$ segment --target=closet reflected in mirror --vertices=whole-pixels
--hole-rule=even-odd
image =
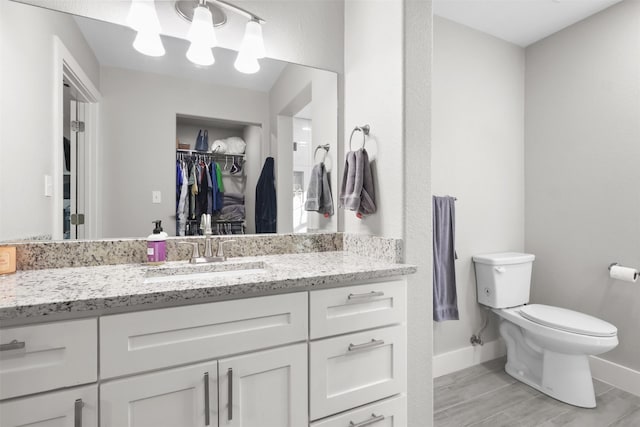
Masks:
[[[90,19],[12,1],[1,1],[0,30],[3,40],[12,40],[0,51],[2,67],[2,137],[0,141],[0,169],[3,175],[0,197],[0,241],[55,239],[144,237],[151,233],[153,220],[161,220],[168,235],[179,235],[178,143],[183,144],[183,157],[193,156],[198,129],[208,130],[210,152],[212,143],[232,136],[241,137],[247,146],[244,158],[217,159],[230,205],[244,201],[244,221],[235,227],[221,226],[220,232],[255,233],[255,203],[257,182],[266,159],[274,157],[277,206],[277,233],[309,231],[338,231],[335,216],[327,219],[317,212],[308,212],[307,227],[294,229],[294,119],[309,104],[307,119],[313,123],[309,141],[332,146],[327,158],[337,154],[337,73],[266,58],[260,60],[260,72],[245,75],[234,68],[237,51],[214,47],[215,65],[198,68],[184,57],[190,44],[184,39],[161,35],[166,54],[156,58],[142,55],[131,46],[136,33],[126,26]],[[73,120],[63,112],[65,83],[84,108],[84,118]],[[200,228],[193,213],[187,210],[184,231]],[[30,170],[26,173],[17,158],[30,158]],[[331,176],[331,188],[337,188],[337,177]],[[233,166],[242,168],[240,175],[230,172]],[[321,217],[313,226],[311,216]],[[157,7],[169,9],[164,1]],[[219,209],[216,215],[230,214]],[[112,18],[113,9],[104,12]],[[235,215],[242,212],[238,204]]]

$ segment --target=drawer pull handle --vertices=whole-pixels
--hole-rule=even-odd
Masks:
[[[358,294],[354,294],[352,293],[348,295],[348,300],[359,299],[368,298],[379,297],[384,296],[384,292],[380,291],[370,291],[372,292]]]
[[[10,342],[5,344],[1,344],[0,347],[0,351],[7,351],[20,349],[24,349],[26,345],[27,344],[23,341],[18,341],[15,339]]]
[[[204,383],[205,415],[205,426],[209,426],[210,424],[210,404],[209,399],[210,401],[209,392],[209,373],[205,371],[204,378]]]
[[[348,351],[354,351],[372,348],[384,345],[385,344],[384,340],[377,340],[373,339],[369,342],[368,342],[361,344],[349,344]]]
[[[364,421],[357,423],[357,424],[350,420],[349,427],[362,427],[370,425],[383,420],[385,419],[385,416],[383,415],[376,416],[376,415],[372,413],[370,418]]]
[[[233,372],[232,368],[229,368],[227,373],[228,387],[228,421],[231,421],[233,418]]]
[[[74,427],[82,427],[82,411],[84,404],[82,400],[83,399],[77,399],[76,401],[75,399],[74,410]]]

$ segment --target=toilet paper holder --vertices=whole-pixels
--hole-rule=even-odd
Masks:
[[[621,265],[617,262],[615,262],[611,263],[608,267],[608,270],[611,271],[611,268],[615,266],[619,266]]]
[[[640,272],[638,269],[621,266],[616,262],[610,264],[608,268],[609,272],[609,276],[613,279],[629,282],[635,283],[640,277]]]

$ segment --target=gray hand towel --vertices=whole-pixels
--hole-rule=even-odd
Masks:
[[[342,208],[350,210],[357,210],[360,203],[360,194],[362,186],[362,180],[363,178],[362,171],[358,176],[360,180],[357,182],[357,175],[356,152],[350,150],[346,156],[340,195],[339,206]]]
[[[322,163],[322,193],[321,202],[319,210],[320,213],[331,216],[334,214],[333,200],[332,195],[329,178],[324,163]]]
[[[315,211],[324,214],[333,215],[334,212],[332,196],[328,177],[324,163],[320,162],[314,166],[311,172],[309,186],[307,192],[307,198],[305,204],[305,210],[310,211]]]
[[[455,198],[447,196],[443,197],[433,196],[433,321],[459,320],[457,302],[455,268],[454,262],[456,257],[454,246],[455,238]]]
[[[373,178],[367,152],[364,148],[347,153],[341,188],[340,201],[340,207],[353,211],[357,211],[362,214],[371,214],[376,212],[375,194]]]

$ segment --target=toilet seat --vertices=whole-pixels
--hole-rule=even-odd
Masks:
[[[526,319],[544,326],[572,333],[583,335],[598,337],[611,337],[617,335],[617,328],[611,324],[595,317],[578,312],[558,307],[539,304],[532,304],[519,307],[519,313]]]

